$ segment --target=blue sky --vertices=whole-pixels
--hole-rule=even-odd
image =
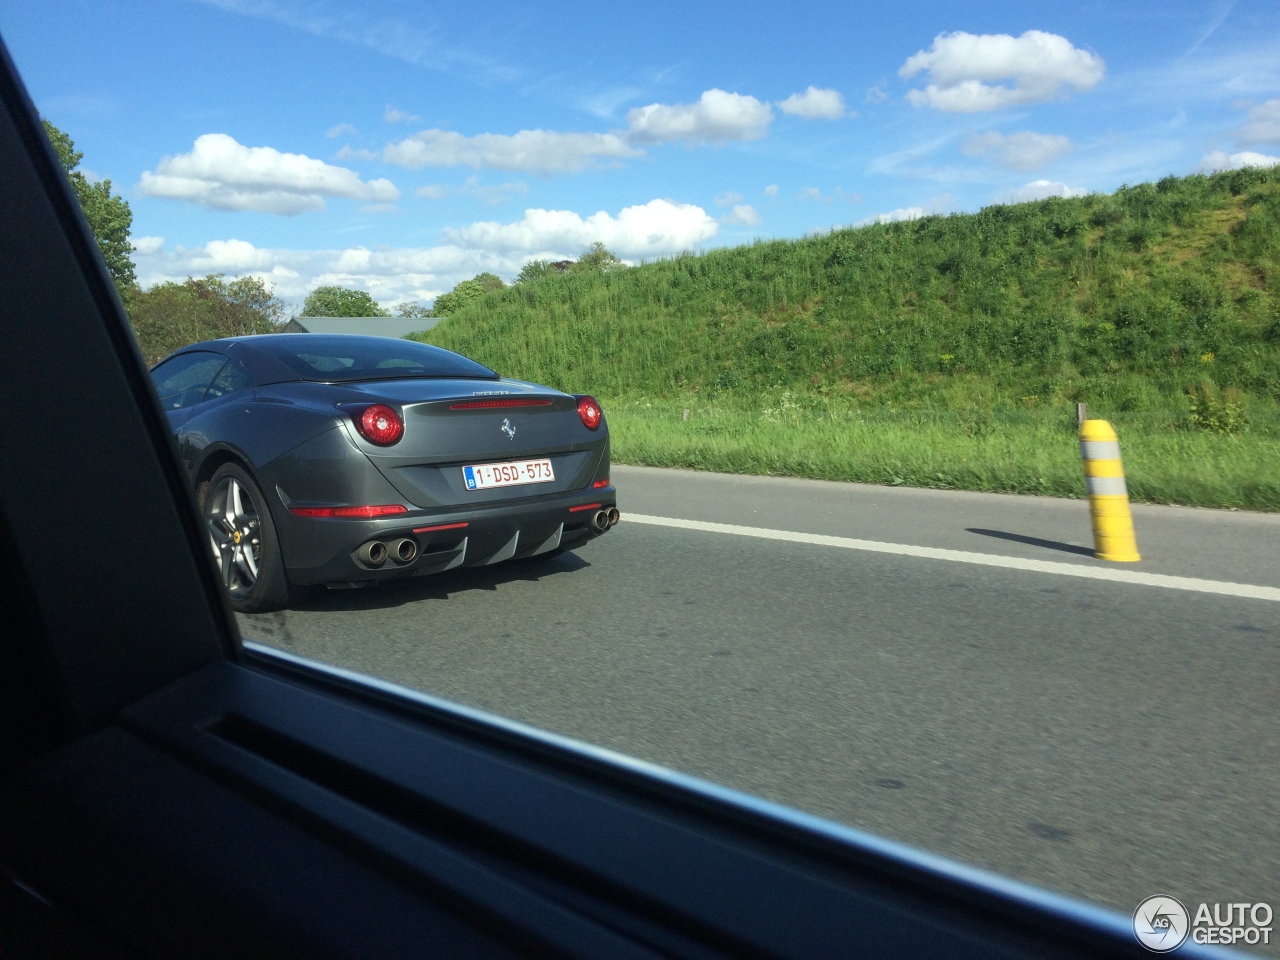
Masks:
[[[74,138],[88,173],[109,179],[133,208],[138,276],[143,285],[212,273],[262,275],[295,304],[317,285],[335,283],[368,290],[385,306],[431,299],[484,269],[510,280],[527,260],[575,258],[596,239],[630,262],[925,213],[973,211],[992,203],[1093,192],[1174,174],[1277,161],[1280,156],[1280,6],[1275,0],[1045,3],[671,3],[332,2],[328,0],[48,0],[0,8],[0,29],[40,111]]]

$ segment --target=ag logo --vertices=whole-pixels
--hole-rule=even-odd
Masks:
[[[1143,901],[1136,910],[1133,917],[1134,932],[1140,944],[1155,953],[1167,953],[1179,947],[1188,937],[1190,925],[1190,916],[1182,903],[1173,897],[1165,896],[1153,896]]]

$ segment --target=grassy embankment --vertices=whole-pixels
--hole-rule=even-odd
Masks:
[[[1111,420],[1119,432],[1132,496],[1151,501],[1280,511],[1280,168],[1161,180],[1102,195],[987,208],[981,212],[845,230],[801,240],[764,242],[610,272],[557,275],[490,294],[420,338],[465,353],[509,375],[597,395],[605,405],[619,462],[953,488],[1081,495],[1084,483],[1074,440],[1074,403],[1088,402],[1090,414]]]

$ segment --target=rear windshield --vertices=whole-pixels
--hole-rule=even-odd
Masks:
[[[269,356],[289,369],[301,380],[325,382],[345,382],[416,377],[483,379],[498,379],[498,375],[486,367],[451,351],[412,341],[378,337],[307,334],[274,334],[251,340],[251,348]]]

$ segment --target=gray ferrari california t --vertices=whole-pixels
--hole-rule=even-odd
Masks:
[[[151,375],[195,490],[213,553],[235,609],[247,613],[279,608],[302,585],[350,586],[544,554],[576,546],[607,531],[619,518],[610,471],[609,433],[597,400],[507,378],[454,352],[411,341],[366,336],[281,333],[207,341],[182,348],[155,365]]]

